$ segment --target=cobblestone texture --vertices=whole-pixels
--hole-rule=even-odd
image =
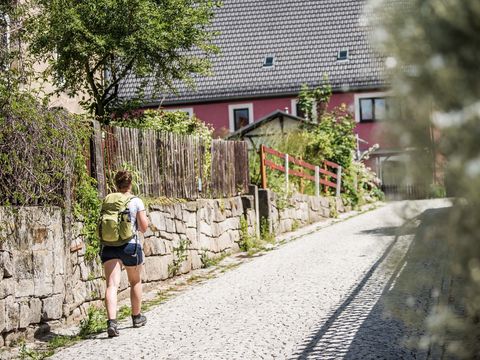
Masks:
[[[308,358],[335,359],[339,358],[356,359],[360,358],[405,359],[421,357],[405,348],[402,343],[403,337],[408,332],[396,318],[386,316],[379,299],[393,288],[412,236],[395,237],[396,229],[404,222],[397,212],[401,204],[387,206],[320,230],[269,253],[202,285],[190,290],[147,313],[148,323],[145,328],[133,329],[128,322],[122,325],[120,338],[107,339],[104,334],[57,353],[52,359],[301,359]],[[444,206],[442,202],[424,202],[417,203],[419,208],[411,213],[419,213],[423,208]]]

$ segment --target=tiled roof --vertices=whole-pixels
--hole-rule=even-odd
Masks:
[[[255,97],[298,93],[302,83],[314,85],[321,81],[324,74],[328,74],[332,86],[337,90],[378,88],[386,85],[382,75],[384,60],[375,55],[368,41],[368,26],[361,20],[366,0],[224,0],[224,6],[217,10],[213,26],[221,34],[214,40],[221,50],[219,55],[212,56],[213,77],[195,77],[196,90],[189,89],[183,84],[178,85],[179,95],[165,94],[164,104],[194,102],[234,98]],[[123,83],[119,96],[125,98],[131,97],[134,93],[135,79],[130,79]],[[348,49],[349,61],[337,61],[338,50]],[[274,55],[274,66],[269,69],[262,66],[267,55]],[[154,104],[160,100],[147,95],[152,92],[146,89],[146,102]]]

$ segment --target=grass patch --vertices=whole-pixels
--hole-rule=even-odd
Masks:
[[[201,258],[202,268],[207,268],[218,265],[221,261],[230,255],[230,253],[226,252],[221,254],[220,256],[214,257],[209,257],[207,251],[208,250],[202,249]]]
[[[261,221],[260,230],[260,235],[262,240],[266,242],[271,244],[275,243],[275,235],[271,232],[270,231],[270,226],[269,222],[267,218],[262,217]]]
[[[172,291],[168,290],[166,291],[159,291],[156,296],[156,297],[150,300],[143,301],[142,304],[142,311],[145,312],[149,310],[153,307],[163,303],[173,296]]]
[[[106,324],[107,318],[105,309],[99,309],[101,308],[90,306],[87,312],[87,317],[80,322],[80,327],[79,336],[82,338],[86,338],[91,335],[99,333],[106,330]]]

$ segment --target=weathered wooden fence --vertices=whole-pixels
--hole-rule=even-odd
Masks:
[[[247,193],[249,181],[247,143],[238,141],[212,140],[211,145],[207,146],[206,142],[198,137],[150,130],[106,126],[102,129],[96,124],[92,145],[92,174],[98,179],[100,192],[107,193],[107,182],[117,170],[126,168],[133,169],[140,174],[139,192],[145,196],[190,199],[228,197]]]
[[[330,161],[325,160],[321,166],[316,166],[294,157],[263,145],[260,146],[260,167],[262,183],[262,188],[267,188],[267,180],[266,169],[268,168],[285,173],[287,191],[289,187],[289,175],[296,176],[311,181],[315,183],[315,192],[318,197],[320,191],[320,186],[323,185],[325,189],[327,188],[331,188],[335,190],[336,196],[340,196],[341,188],[342,167],[339,165]],[[281,165],[267,158],[267,154],[283,160],[285,164]],[[296,165],[302,168],[302,170],[295,170],[290,168],[290,164]],[[308,173],[309,170],[315,173],[312,175]]]

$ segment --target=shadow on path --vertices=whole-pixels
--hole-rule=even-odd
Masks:
[[[429,357],[429,349],[419,350],[418,341],[424,331],[423,324],[427,314],[436,301],[443,285],[444,262],[446,247],[436,241],[432,228],[433,220],[437,221],[448,214],[448,208],[428,209],[416,218],[400,227],[385,227],[361,232],[381,236],[396,236],[393,241],[340,306],[299,346],[299,351],[295,354],[294,359],[414,359]],[[403,260],[394,259],[393,248],[402,240],[401,236],[415,233],[411,244]],[[388,262],[400,262],[396,268],[385,275],[384,267],[392,266]],[[412,224],[419,221],[420,225],[415,229]],[[389,255],[393,255],[390,261],[384,262]]]

